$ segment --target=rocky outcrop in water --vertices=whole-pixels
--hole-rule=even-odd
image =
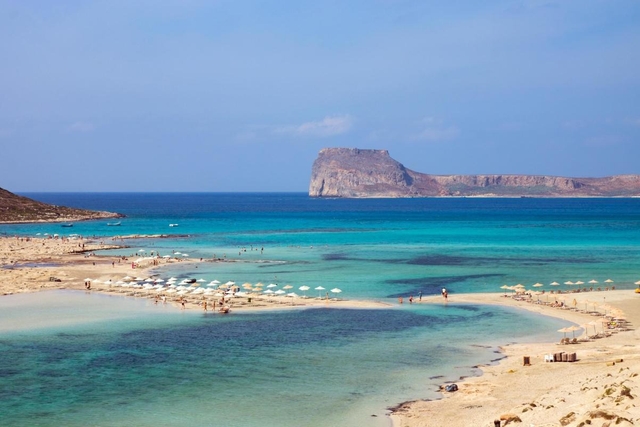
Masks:
[[[124,217],[121,214],[101,211],[95,211],[52,205],[14,194],[4,189],[0,188],[0,223],[18,223],[41,222],[68,222],[95,219]]]
[[[550,176],[519,175],[432,175],[416,172],[406,168],[402,164],[391,158],[387,150],[377,150],[350,148],[326,148],[321,150],[313,165],[309,193],[310,197],[383,198],[445,196],[524,197],[631,197],[640,196],[640,175],[623,175],[601,178],[570,178]]]

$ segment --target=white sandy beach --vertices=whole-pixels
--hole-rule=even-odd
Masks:
[[[449,296],[449,303],[473,303],[512,306],[564,319],[579,325],[591,322],[601,317],[582,312],[581,308],[593,309],[594,305],[585,301],[596,301],[596,309],[602,311],[614,308],[622,311],[629,323],[629,331],[604,330],[611,336],[589,340],[586,335],[577,335],[579,344],[559,344],[564,334],[558,333],[558,342],[508,345],[501,348],[506,358],[495,365],[482,367],[483,375],[456,381],[458,392],[445,393],[442,400],[409,402],[398,408],[392,416],[394,427],[457,426],[495,426],[494,421],[502,419],[500,425],[549,426],[623,426],[637,425],[640,421],[640,408],[637,403],[640,368],[640,334],[634,329],[640,320],[639,303],[640,295],[631,290],[608,291],[564,294],[557,297],[565,299],[571,308],[575,298],[578,310],[552,307],[529,302],[518,301],[498,294],[470,294]],[[574,362],[545,362],[545,356],[560,352],[576,353],[578,360]],[[427,303],[443,303],[441,297],[427,298]],[[604,331],[602,327],[591,328],[589,335]],[[530,366],[524,366],[524,356],[530,358]]]

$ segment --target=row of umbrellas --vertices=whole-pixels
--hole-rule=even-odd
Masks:
[[[159,292],[165,291],[168,293],[179,292],[197,294],[212,294],[216,290],[225,290],[229,289],[235,292],[236,295],[243,296],[250,292],[279,295],[285,295],[294,297],[299,296],[293,292],[287,292],[285,291],[295,288],[291,285],[285,285],[281,289],[273,290],[279,286],[272,283],[266,286],[267,290],[264,290],[265,285],[259,282],[254,285],[250,283],[244,283],[241,287],[245,290],[240,292],[240,288],[233,280],[222,284],[219,280],[214,280],[206,284],[208,289],[197,288],[208,281],[204,279],[199,279],[195,281],[184,279],[176,285],[178,278],[172,277],[166,281],[166,287],[164,284],[166,280],[158,279],[126,276],[121,280],[114,282],[110,279],[103,282],[97,279],[86,278],[85,281],[95,283],[103,283],[110,286],[113,285],[129,288],[137,288],[151,291],[155,289]],[[327,289],[322,286],[318,286],[313,289],[318,291],[320,297],[322,292]],[[297,288],[304,292],[309,291],[311,287],[304,285]],[[338,288],[333,288],[329,292],[338,294],[343,291]],[[219,295],[213,294],[216,296],[224,296],[221,292]]]
[[[526,287],[524,286],[526,285],[518,284],[513,286],[505,285],[501,286],[500,289],[507,290],[511,290],[523,292]],[[576,285],[580,286],[586,283],[582,281],[577,281],[575,282],[571,281],[567,281],[563,283],[566,285]],[[544,284],[540,283],[535,283],[531,287],[538,288],[545,286]],[[599,283],[596,279],[586,282],[589,284],[597,284]],[[550,286],[558,286],[561,284],[555,281],[550,283]],[[606,279],[603,283],[614,283],[613,279]],[[634,284],[640,285],[640,280]]]

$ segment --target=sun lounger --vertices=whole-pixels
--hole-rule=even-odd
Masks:
[[[544,361],[547,362],[554,362],[554,356],[551,354],[545,354],[544,357]]]

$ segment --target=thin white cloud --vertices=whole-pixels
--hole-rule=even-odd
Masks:
[[[83,122],[79,121],[74,123],[68,127],[68,130],[74,132],[91,132],[96,129],[95,128],[95,127],[92,123],[88,122]]]
[[[334,136],[346,133],[353,127],[353,119],[348,115],[344,115],[342,116],[328,116],[321,120],[317,121],[306,122],[299,125],[287,126],[276,128],[274,133],[285,134],[297,137],[327,137]]]
[[[592,147],[605,147],[614,146],[624,142],[624,139],[619,136],[615,135],[599,135],[590,137],[585,140],[585,145]]]
[[[443,119],[435,117],[426,117],[419,122],[423,126],[422,130],[412,135],[410,139],[417,141],[421,141],[436,142],[452,140],[456,139],[460,135],[460,131],[456,126],[450,125],[445,125]]]
[[[635,126],[640,126],[640,118],[632,118],[628,119],[625,119],[625,123]]]

